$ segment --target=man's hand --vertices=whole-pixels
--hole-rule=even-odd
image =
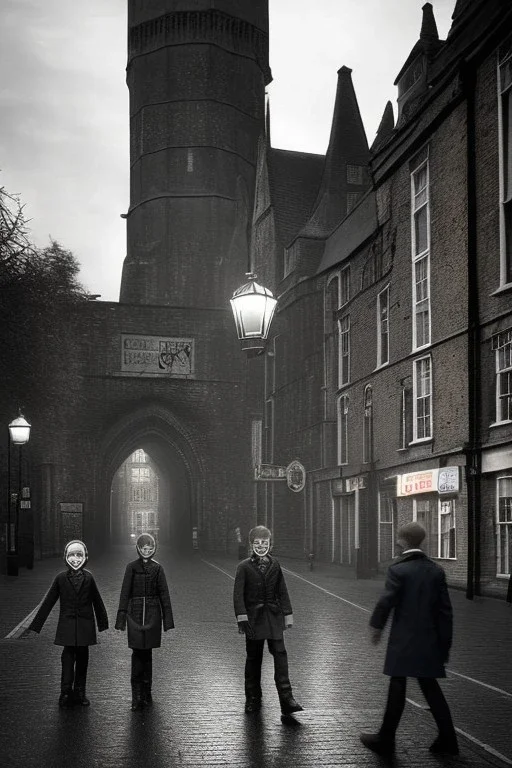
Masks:
[[[250,625],[249,621],[239,621],[238,624],[238,630],[239,634],[245,634],[248,639],[252,639],[254,637],[254,633]]]
[[[372,627],[370,627],[370,640],[373,645],[377,645],[380,641],[382,633],[382,630]]]

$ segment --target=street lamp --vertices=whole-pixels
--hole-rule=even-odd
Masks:
[[[30,435],[31,426],[22,415],[20,410],[18,418],[14,419],[8,426],[9,439],[8,442],[8,521],[7,544],[7,574],[17,576],[19,567],[18,533],[19,527],[19,513],[21,501],[22,487],[22,446],[28,442]],[[18,445],[19,449],[18,468],[18,493],[16,503],[16,509],[14,527],[11,522],[11,509],[12,505],[11,490],[11,473],[10,448],[11,440],[14,445]]]
[[[242,350],[251,351],[258,354],[264,349],[277,302],[270,290],[260,285],[256,281],[257,274],[250,272],[245,274],[249,281],[237,289],[230,300],[234,317],[238,338],[240,339]]]

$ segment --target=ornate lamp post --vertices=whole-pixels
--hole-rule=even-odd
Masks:
[[[19,524],[19,513],[21,501],[22,487],[22,446],[27,443],[30,437],[31,426],[22,415],[20,410],[19,416],[10,423],[8,427],[9,434],[8,451],[8,521],[7,544],[7,571],[8,575],[18,575],[19,563],[18,534]],[[11,494],[11,475],[10,446],[11,442],[19,447],[18,486],[18,492],[16,502],[16,509],[14,526],[12,523],[11,518],[12,499]]]
[[[257,355],[264,349],[277,303],[270,290],[256,283],[256,274],[250,272],[245,274],[249,281],[237,289],[230,300],[234,317],[238,337],[241,342],[241,349]]]

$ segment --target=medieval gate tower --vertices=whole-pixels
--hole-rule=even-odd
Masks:
[[[111,543],[126,542],[126,498],[119,493],[118,471],[139,448],[148,454],[159,477],[161,540],[185,548],[191,545],[196,531],[202,548],[224,549],[232,539],[233,527],[240,526],[245,533],[254,520],[254,492],[251,474],[251,430],[254,378],[239,347],[229,303],[233,291],[245,281],[259,139],[264,129],[265,86],[271,79],[268,61],[268,0],[129,0],[127,81],[130,95],[130,203],[127,215],[127,254],[124,264],[119,302],[88,301],[68,320],[77,356],[68,362],[69,397],[51,413],[40,414],[31,444],[40,518],[35,547],[44,555],[57,553],[68,538],[83,537],[93,551]]]

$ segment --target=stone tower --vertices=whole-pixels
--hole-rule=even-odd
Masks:
[[[258,138],[264,127],[264,94],[271,77],[268,61],[268,0],[129,0],[127,81],[130,97],[130,205],[127,217],[127,254],[123,268],[120,302],[134,304],[156,304],[191,308],[199,306],[225,308],[234,289],[242,282],[247,268],[247,235],[251,220]]]

